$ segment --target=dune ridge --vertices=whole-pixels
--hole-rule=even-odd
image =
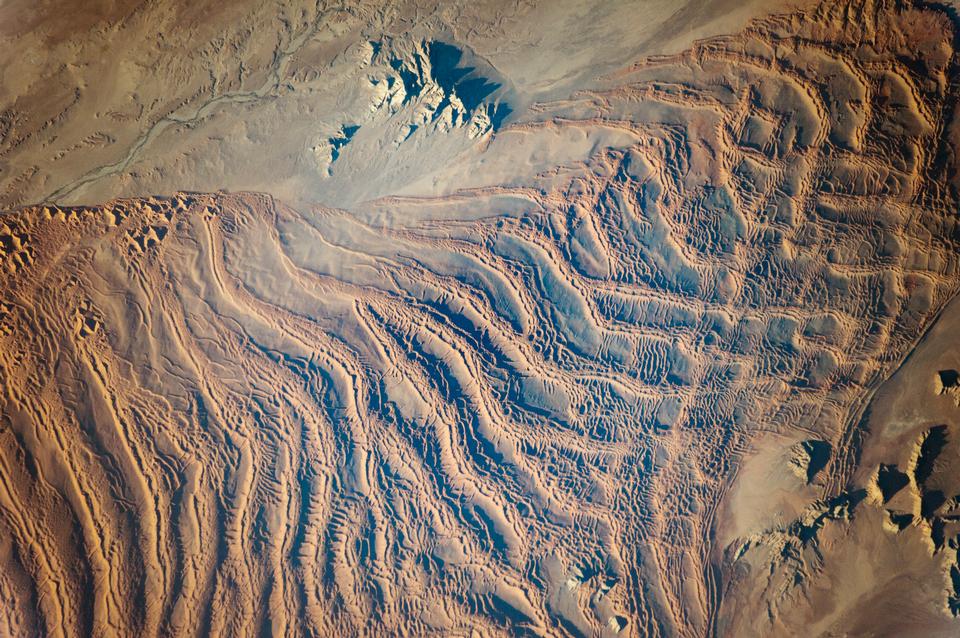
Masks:
[[[506,126],[498,135],[533,135],[542,130],[615,129],[634,141],[539,177],[534,183],[467,190],[445,199],[386,198],[359,212],[289,205],[261,193],[188,193],[75,207],[44,205],[16,209],[0,217],[0,302],[0,630],[14,635],[425,635],[711,635],[732,629],[726,607],[744,585],[725,569],[766,538],[727,520],[726,496],[757,441],[772,433],[796,439],[797,480],[814,486],[827,514],[789,532],[808,536],[858,506],[848,497],[859,461],[864,400],[892,373],[958,290],[955,27],[944,12],[915,3],[866,0],[823,4],[813,10],[755,21],[741,34],[704,41],[680,55],[645,59],[612,78],[613,87],[538,106],[541,121]],[[770,619],[796,594],[768,591]]]

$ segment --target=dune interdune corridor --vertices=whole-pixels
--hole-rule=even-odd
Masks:
[[[947,636],[960,634],[960,303],[959,23],[952,7],[907,1],[845,0],[764,12],[731,33],[708,33],[672,52],[645,51],[574,86],[536,87],[457,36],[371,38],[363,8],[286,46],[258,92],[235,87],[187,117],[177,110],[131,137],[120,114],[112,143],[92,138],[63,165],[41,159],[72,139],[71,114],[34,123],[28,109],[10,107],[0,119],[0,174],[5,210],[0,226],[0,636]],[[296,106],[309,82],[338,82],[303,66],[305,42],[369,80],[339,102],[362,105],[285,154],[281,138],[250,132],[249,175],[229,169],[240,155],[210,142],[236,118],[322,118]],[[536,29],[536,15],[521,12],[503,24]],[[370,13],[383,25],[394,19],[386,9]]]

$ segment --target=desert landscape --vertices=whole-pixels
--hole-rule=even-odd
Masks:
[[[952,5],[889,0],[764,3],[413,2],[230,4],[13,2],[0,4],[0,470],[0,636],[952,636],[960,634],[960,112],[960,20]]]

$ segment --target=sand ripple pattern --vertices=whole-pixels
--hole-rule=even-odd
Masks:
[[[957,289],[954,29],[944,14],[905,3],[857,2],[755,23],[743,34],[704,42],[680,56],[644,61],[616,78],[617,88],[543,106],[543,120],[504,133],[558,129],[616,129],[632,140],[528,187],[491,188],[444,199],[379,201],[367,217],[321,208],[297,211],[260,194],[187,195],[114,202],[93,208],[34,207],[5,215],[0,222],[3,276],[0,312],[0,633],[25,636],[192,635],[705,635],[714,630],[723,586],[710,536],[717,505],[752,437],[795,427],[830,441],[836,452],[826,471],[839,490],[857,462],[856,411]]]

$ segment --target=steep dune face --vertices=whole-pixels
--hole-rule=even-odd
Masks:
[[[93,207],[37,206],[5,214],[0,231],[5,276],[0,297],[0,622],[5,633],[25,635],[367,635],[371,634],[698,635],[748,632],[760,604],[773,630],[793,633],[776,619],[807,590],[762,588],[769,566],[816,542],[828,522],[856,516],[861,409],[957,290],[954,27],[943,13],[905,3],[863,2],[759,21],[740,35],[706,41],[682,55],[646,60],[614,78],[615,88],[541,106],[542,121],[508,127],[504,136],[615,129],[624,142],[525,184],[466,191],[447,198],[381,200],[356,213],[285,204],[261,193],[199,194],[120,200]],[[789,455],[796,481],[783,483],[798,520],[782,521],[781,497],[739,487],[771,435]]]

